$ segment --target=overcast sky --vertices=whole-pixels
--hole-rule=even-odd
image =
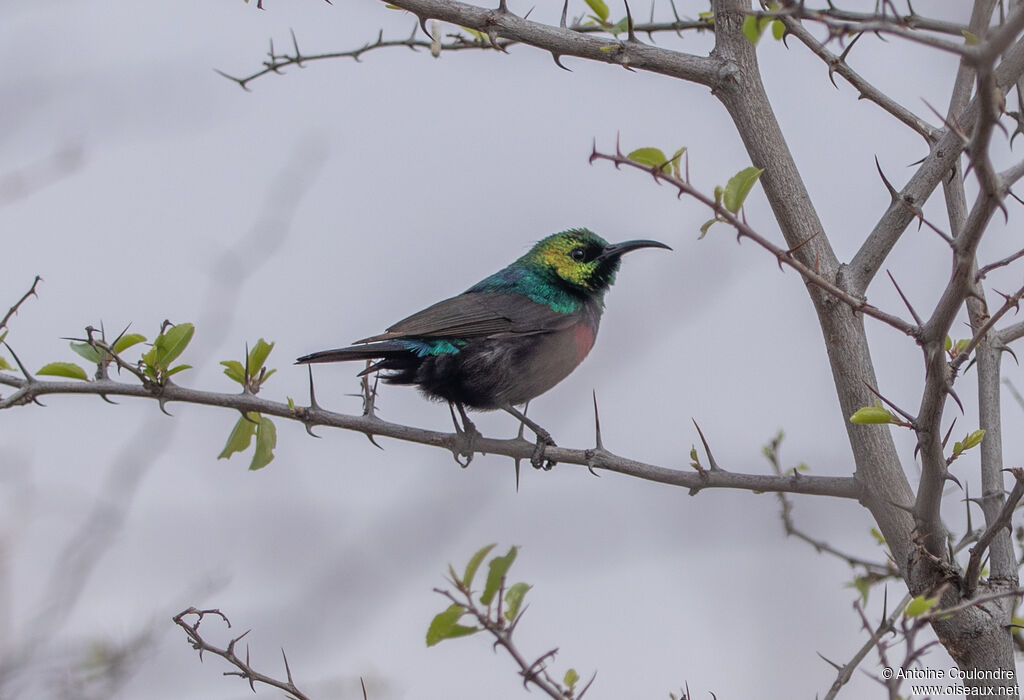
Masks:
[[[235,390],[218,365],[261,337],[275,342],[268,398],[306,400],[306,373],[292,358],[369,335],[497,270],[550,232],[586,225],[611,241],[653,237],[676,249],[640,251],[626,258],[589,360],[530,410],[562,446],[592,445],[591,390],[600,400],[605,445],[617,454],[685,470],[697,419],[724,468],[759,473],[769,470],[760,448],[781,429],[786,466],[804,462],[817,475],[850,475],[854,468],[815,316],[798,276],[721,226],[697,240],[708,211],[635,173],[586,162],[592,148],[688,147],[692,181],[707,192],[750,163],[726,114],[706,88],[569,58],[562,72],[543,51],[431,55],[395,48],[261,78],[246,93],[213,70],[241,76],[259,68],[269,41],[286,47],[292,28],[305,52],[351,49],[377,37],[405,38],[416,21],[373,0],[266,0],[264,12],[239,0],[210,3],[14,1],[0,4],[0,239],[3,245],[0,308],[15,302],[38,273],[45,281],[11,324],[9,342],[30,369],[74,357],[61,339],[101,323],[115,333],[128,324],[151,339],[164,319],[198,325],[181,384],[217,391]],[[0,432],[0,642],[9,653],[56,619],[55,633],[37,653],[48,672],[26,674],[18,697],[47,697],[92,644],[122,645],[148,630],[150,638],[119,698],[230,698],[249,696],[248,688],[212,656],[201,663],[169,618],[190,605],[221,608],[248,637],[259,670],[279,674],[283,646],[300,687],[318,698],[357,698],[362,676],[373,700],[396,698],[517,698],[524,693],[511,661],[480,637],[424,648],[426,625],[445,602],[433,592],[450,561],[458,566],[489,541],[523,546],[513,575],[534,585],[518,636],[527,656],[560,647],[554,669],[599,674],[588,698],[664,698],[687,682],[696,697],[786,699],[824,693],[835,674],[815,653],[843,662],[863,643],[847,566],[784,536],[775,495],[686,491],[563,464],[547,474],[526,469],[518,494],[509,460],[483,455],[461,470],[446,452],[382,439],[380,452],[361,435],[319,428],[320,440],[280,420],[277,456],[269,468],[250,474],[247,455],[215,459],[237,417],[223,410],[171,404],[169,419],[150,401],[49,396],[45,405],[6,411]],[[758,51],[772,101],[837,254],[848,260],[890,200],[876,174],[874,156],[899,187],[926,152],[923,142],[841,81],[833,89],[824,66],[799,45],[763,41]],[[956,62],[935,52],[866,36],[851,58],[856,69],[928,120],[947,100]],[[928,309],[949,275],[948,249],[929,231],[909,231],[887,264],[909,297]],[[799,525],[840,548],[879,559],[867,512],[854,503],[797,497]],[[885,393],[916,406],[922,381],[920,351],[903,337],[868,322]],[[448,431],[448,410],[403,387],[386,387],[379,400],[386,419]],[[318,398],[330,409],[358,413],[356,366],[318,367]],[[752,226],[781,242],[763,195],[756,188],[745,211]],[[514,435],[514,419],[489,413],[476,421],[487,435]],[[965,23],[968,2],[927,2],[929,12]],[[880,281],[868,292],[873,303],[902,314],[896,293]],[[691,34],[658,42],[706,54],[710,38]],[[1007,428],[1007,464],[1019,463],[1021,441]],[[545,2],[530,18],[557,23],[558,8]],[[899,435],[907,470],[914,477],[913,443]],[[676,0],[681,15],[696,16],[707,4]],[[848,696],[878,691],[859,673]],[[1009,403],[1006,424],[1020,424],[1020,408]],[[948,669],[949,659],[939,650],[928,665]],[[997,242],[982,252],[1000,256],[1012,250]],[[881,610],[880,590],[870,600],[874,618]]]

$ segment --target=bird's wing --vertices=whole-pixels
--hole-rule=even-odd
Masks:
[[[469,292],[439,302],[391,326],[385,333],[358,341],[364,343],[400,338],[462,338],[545,333],[567,328],[577,321],[574,314],[561,313],[519,294]]]

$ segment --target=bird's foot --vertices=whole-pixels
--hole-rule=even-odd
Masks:
[[[536,469],[549,470],[558,463],[552,459],[545,459],[545,450],[547,446],[557,446],[549,433],[545,429],[540,429],[540,431],[536,432],[537,440],[535,448],[531,458],[531,464]]]
[[[454,408],[450,405],[456,437],[451,449],[455,460],[462,468],[468,467],[472,460],[476,450],[476,442],[483,437],[474,424],[469,418],[462,406],[455,404],[461,416],[462,426],[456,418]]]
[[[531,463],[534,468],[549,470],[558,463],[552,459],[545,459],[545,447],[557,445],[548,431],[526,416],[525,409],[521,412],[511,405],[506,405],[501,408],[521,421],[520,436],[521,438],[523,425],[528,428],[537,436],[536,446],[531,458]]]

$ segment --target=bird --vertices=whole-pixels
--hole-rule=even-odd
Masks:
[[[472,455],[472,441],[480,435],[464,410],[503,410],[514,416],[537,436],[536,448],[531,461],[534,467],[544,466],[544,446],[555,444],[549,432],[516,408],[547,392],[572,372],[584,360],[594,345],[608,290],[614,282],[624,254],[643,248],[672,249],[662,242],[640,239],[611,244],[588,228],[572,228],[545,237],[514,262],[453,297],[438,302],[390,326],[385,332],[355,341],[351,346],[315,352],[297,358],[296,365],[348,361],[372,361],[358,376],[378,372],[387,384],[416,385],[427,398],[447,402],[459,411],[463,424],[461,429],[452,412],[457,433],[470,437],[467,464]]]

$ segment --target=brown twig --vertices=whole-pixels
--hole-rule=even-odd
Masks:
[[[1001,529],[1010,527],[1012,516],[1016,507],[1024,495],[1024,468],[1014,468],[1003,471],[1009,471],[1014,477],[1016,482],[1005,502],[998,516],[980,536],[975,546],[971,548],[969,562],[963,577],[964,583],[964,598],[971,598],[976,590],[980,577],[983,559],[986,552],[992,541]]]
[[[206,641],[199,632],[200,625],[206,615],[219,617],[229,629],[231,624],[226,615],[218,609],[200,609],[190,607],[171,618],[174,622],[186,632],[191,646],[198,651],[201,661],[203,653],[209,653],[222,658],[239,670],[224,672],[224,675],[238,676],[248,681],[250,687],[255,693],[255,683],[261,683],[282,690],[298,700],[310,700],[310,698],[296,687],[287,658],[282,648],[282,656],[286,672],[286,680],[281,680],[256,671],[252,666],[247,644],[244,660],[235,653],[236,644],[247,635],[249,631],[231,639],[226,647],[220,648]],[[195,616],[195,622],[191,623],[186,620],[187,616]]]

